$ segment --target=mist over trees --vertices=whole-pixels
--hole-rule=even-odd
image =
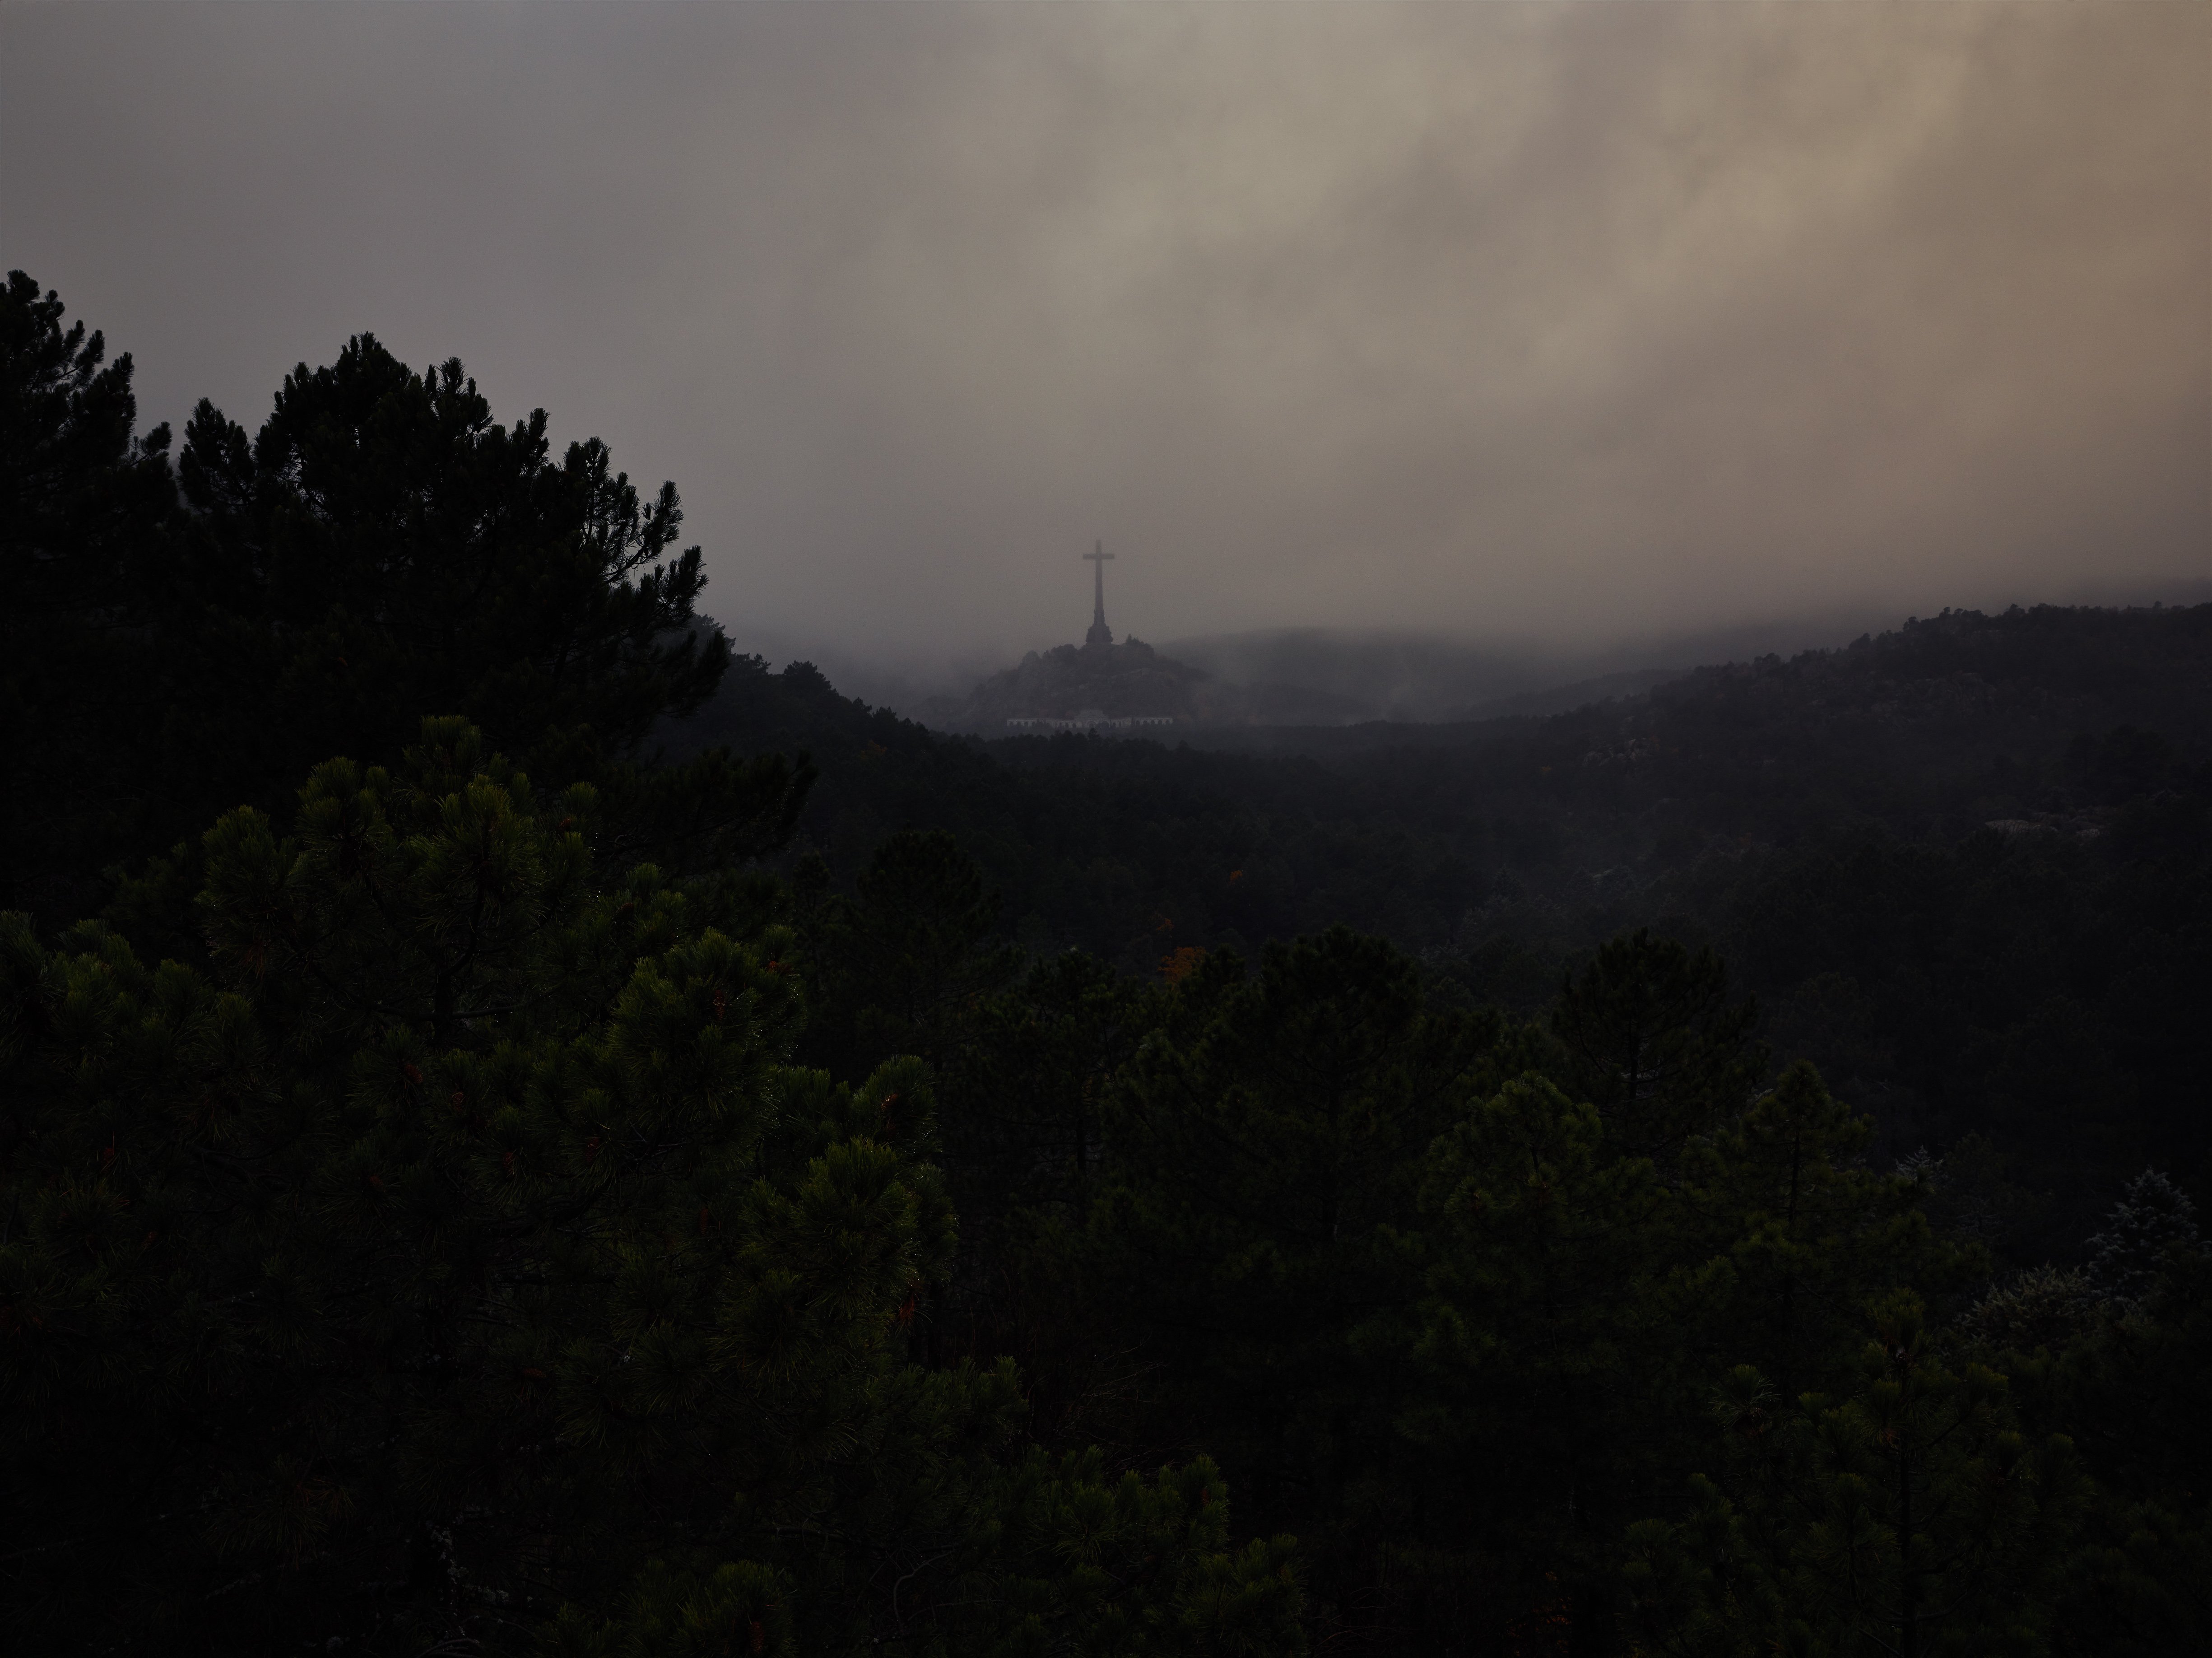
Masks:
[[[457,361],[416,374],[365,336],[287,378],[257,434],[202,403],[184,433],[138,432],[130,364],[19,271],[0,305],[0,751],[9,911],[0,926],[0,1571],[17,1637],[40,1651],[1088,1654],[2168,1653],[2203,1645],[2212,1620],[2205,1095],[2193,1047],[2212,989],[2212,609],[1948,613],[1838,650],[1732,665],[1553,717],[1255,735],[1237,753],[1088,737],[952,740],[842,697],[813,668],[731,655],[672,486],[635,486],[596,442],[551,453],[543,412],[503,426]]]

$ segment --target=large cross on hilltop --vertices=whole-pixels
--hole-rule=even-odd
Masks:
[[[1103,591],[1103,564],[1116,556],[1103,552],[1103,540],[1096,544],[1093,552],[1081,556],[1085,559],[1094,563],[1095,585],[1094,619],[1086,636],[1086,645],[1111,645],[1113,637],[1104,618]]]

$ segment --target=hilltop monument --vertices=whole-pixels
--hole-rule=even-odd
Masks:
[[[1103,590],[1103,564],[1115,556],[1104,553],[1102,539],[1095,544],[1093,553],[1081,556],[1094,564],[1095,585],[1094,617],[1087,633],[1085,643],[1086,648],[1112,646],[1113,637],[1104,618]]]
[[[1094,566],[1093,617],[1082,645],[1064,644],[1042,653],[1030,651],[1018,666],[987,679],[963,703],[938,710],[934,720],[953,728],[998,734],[1012,731],[1152,729],[1190,722],[1201,717],[1206,674],[1158,655],[1134,636],[1117,643],[1106,620],[1103,600],[1103,563],[1115,558],[1099,540],[1082,558]]]
[[[1163,736],[1176,727],[1267,724],[1339,725],[1368,716],[1360,704],[1332,693],[1297,686],[1221,684],[1202,669],[1163,655],[1132,634],[1116,643],[1103,613],[1103,564],[1113,558],[1099,539],[1081,558],[1094,565],[1094,613],[1084,643],[1028,652],[1018,665],[985,679],[966,698],[937,698],[924,705],[921,717],[939,728],[994,736],[1082,732]]]

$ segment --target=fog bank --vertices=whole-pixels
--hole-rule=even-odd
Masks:
[[[1313,628],[1530,643],[1557,653],[1805,616],[1885,618],[2165,586],[2207,575],[2212,514],[2212,9],[2123,2],[2091,7],[1674,4],[1215,7],[9,6],[0,15],[4,252],[137,358],[146,418],[178,420],[200,394],[256,423],[283,373],[368,328],[416,363],[459,354],[508,418],[543,404],[563,436],[603,434],[634,476],[678,480],[714,577],[707,604],[739,637],[847,659],[849,677],[927,692],[1081,633],[1091,599],[1082,552],[1105,539],[1110,623],[1154,641]]]

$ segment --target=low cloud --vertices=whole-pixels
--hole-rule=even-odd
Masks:
[[[2212,541],[2212,12],[2191,4],[605,8],[9,8],[0,21],[6,253],[139,358],[144,412],[173,420],[201,393],[256,420],[283,373],[367,327],[416,362],[460,354],[504,412],[545,405],[564,434],[603,433],[632,472],[677,479],[714,577],[708,606],[737,631],[905,669],[1078,637],[1089,607],[1082,550],[1108,540],[1110,619],[1149,637],[1315,625],[1589,642],[1783,616],[2141,593],[2204,578]]]

